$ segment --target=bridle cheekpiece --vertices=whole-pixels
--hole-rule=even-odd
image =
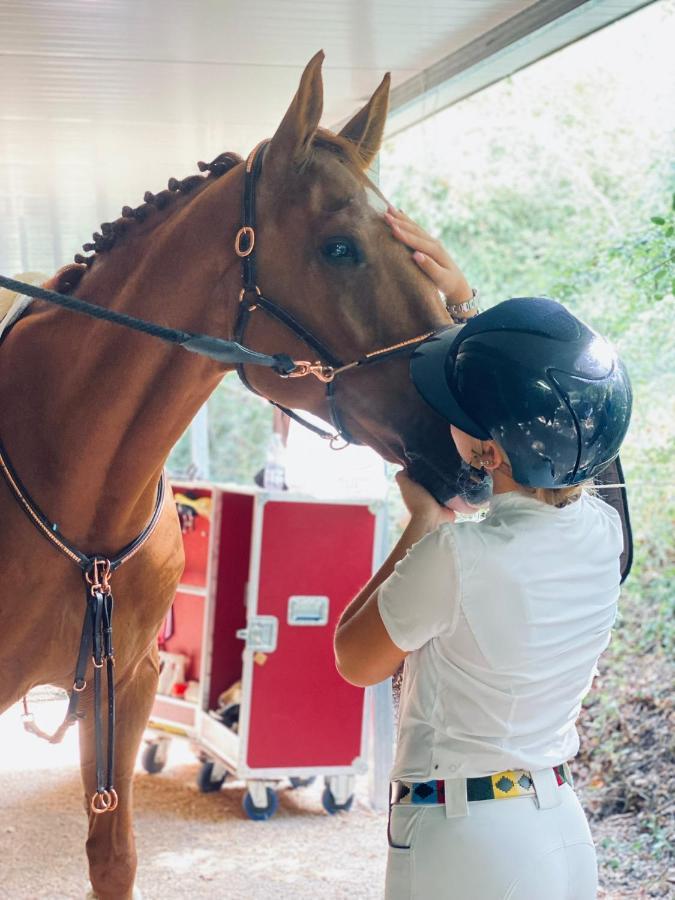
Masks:
[[[338,410],[335,393],[336,377],[346,372],[407,352],[417,346],[436,332],[431,331],[380,349],[372,351],[346,364],[339,358],[289,312],[264,295],[257,283],[255,250],[256,246],[256,184],[261,172],[269,139],[259,143],[247,158],[245,166],[241,225],[235,237],[234,249],[242,264],[242,287],[239,294],[239,305],[233,338],[238,343],[243,343],[246,329],[252,314],[259,309],[280,322],[318,354],[318,360],[293,360],[295,368],[279,375],[284,378],[295,379],[311,375],[325,385],[331,421],[335,430],[333,434],[305,420],[294,411],[274,401],[269,401],[294,420],[330,442],[331,449],[342,449],[348,445],[361,443],[349,433]],[[236,369],[242,383],[253,393],[259,394],[246,377],[245,363],[238,363]]]

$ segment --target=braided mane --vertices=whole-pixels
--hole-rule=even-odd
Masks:
[[[92,234],[92,241],[84,244],[82,248],[88,256],[79,253],[74,256],[75,265],[70,265],[60,272],[60,287],[62,291],[72,290],[99,254],[106,252],[114,246],[118,237],[123,236],[134,222],[144,222],[154,210],[162,211],[180,195],[185,195],[203,187],[212,179],[222,176],[244,160],[235,152],[224,152],[208,163],[199,160],[197,166],[201,174],[189,176],[181,180],[170,178],[166,189],[156,194],[146,190],[143,203],[135,208],[126,205],[122,208],[121,217],[112,222],[103,222],[99,231]],[[361,176],[362,169],[357,149],[349,140],[320,128],[313,139],[313,149],[323,149],[339,155]]]
[[[166,189],[157,194],[147,191],[144,195],[144,203],[135,208],[124,206],[120,218],[112,222],[102,223],[100,232],[95,232],[92,237],[92,241],[84,244],[82,249],[86,252],[94,251],[92,255],[84,256],[78,253],[74,256],[75,263],[88,267],[95,261],[96,255],[110,250],[114,245],[118,237],[125,233],[133,222],[144,222],[153,210],[163,210],[179,194],[187,194],[203,186],[211,179],[220,177],[244,160],[237,154],[230,151],[221,154],[209,163],[201,161],[197,163],[200,172],[207,172],[207,175],[193,175],[180,180],[170,178]]]

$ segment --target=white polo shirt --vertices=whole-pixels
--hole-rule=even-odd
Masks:
[[[377,606],[393,643],[407,651],[401,695],[398,743],[392,779],[419,780],[481,776],[515,768],[534,770],[559,764],[577,754],[579,743],[575,721],[595,673],[598,658],[608,643],[617,608],[620,579],[619,559],[623,543],[620,517],[600,499],[587,494],[561,510],[515,491],[494,497],[484,521],[443,525],[413,546],[379,590]]]

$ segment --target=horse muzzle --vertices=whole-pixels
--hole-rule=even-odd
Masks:
[[[472,467],[460,466],[459,471],[451,472],[445,469],[425,455],[414,451],[406,451],[407,471],[410,477],[425,488],[440,504],[459,512],[474,512],[488,501],[492,491],[492,481],[489,475]]]

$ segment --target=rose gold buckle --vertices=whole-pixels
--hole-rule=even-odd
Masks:
[[[329,442],[329,446],[331,450],[336,451],[340,451],[346,449],[349,445],[349,441],[339,432],[330,438]],[[342,441],[342,443],[338,442]]]
[[[300,378],[312,374],[320,381],[324,383],[329,383],[335,378],[335,372],[333,368],[329,366],[325,366],[319,362],[312,363],[308,361],[302,361],[294,360],[295,370],[282,376],[285,378]]]
[[[112,806],[113,799],[110,792],[104,789],[102,792],[98,792],[92,797],[91,804],[91,809],[93,813],[99,815],[114,809]],[[115,806],[118,804],[115,801]]]
[[[244,226],[239,229],[235,238],[235,253],[241,258],[248,257],[253,251],[255,244],[255,230],[250,226]],[[248,238],[248,246],[243,250],[241,244],[244,237]]]
[[[85,579],[91,586],[92,594],[97,591],[107,594],[111,591],[109,580],[111,572],[111,564],[109,560],[100,558],[96,558],[93,563],[91,573],[85,572]]]
[[[242,288],[239,293],[239,304],[243,301],[247,293],[254,292],[257,297],[261,297],[261,292],[258,286],[256,285],[252,288]],[[249,307],[249,312],[253,312],[257,307],[257,303],[252,303]]]
[[[333,367],[320,364],[315,364],[311,369],[311,373],[320,381],[324,383],[332,382],[335,376],[335,372]]]
[[[295,368],[293,371],[281,375],[280,377],[292,379],[304,377],[310,373],[312,364],[308,361],[303,361],[293,360]]]

